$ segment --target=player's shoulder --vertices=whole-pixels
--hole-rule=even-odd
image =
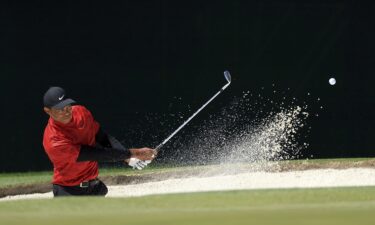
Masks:
[[[91,114],[90,110],[85,107],[86,106],[80,105],[73,105],[72,108],[73,112],[76,112],[82,114],[86,114],[91,115]]]
[[[89,118],[93,119],[93,115],[92,115],[91,111],[84,106],[80,105],[74,105],[73,107],[72,105],[73,114],[77,115],[78,117]]]
[[[73,105],[72,107],[73,111],[79,111],[86,112],[90,112],[85,106],[81,105]]]

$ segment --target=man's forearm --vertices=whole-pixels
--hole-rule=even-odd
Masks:
[[[108,162],[112,162],[123,161],[129,158],[130,158],[131,154],[129,150],[128,149],[122,150],[114,148],[102,147],[96,147],[84,145],[82,145],[80,151],[80,153],[77,159],[78,162],[87,161]]]

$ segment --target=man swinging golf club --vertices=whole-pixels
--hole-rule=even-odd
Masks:
[[[44,110],[50,117],[44,132],[43,143],[44,148],[54,167],[53,182],[53,193],[55,197],[62,196],[87,195],[106,195],[108,190],[105,184],[98,179],[98,162],[110,162],[123,161],[129,164],[132,168],[140,169],[144,168],[157,154],[156,150],[149,148],[139,148],[127,149],[115,138],[103,131],[88,109],[80,105],[73,105],[75,101],[67,97],[65,91],[59,87],[51,87],[46,92],[43,99],[44,103]]]

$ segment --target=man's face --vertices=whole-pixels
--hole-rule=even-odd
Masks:
[[[72,118],[72,107],[71,105],[67,105],[62,109],[57,109],[44,107],[44,111],[53,119],[56,121],[66,124],[70,122]]]

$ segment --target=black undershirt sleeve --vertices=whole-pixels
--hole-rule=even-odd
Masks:
[[[95,137],[96,146],[92,146],[84,145],[81,146],[80,153],[77,159],[78,162],[87,161],[108,162],[112,162],[123,161],[126,159],[130,158],[131,154],[129,150],[127,149],[115,138],[106,133],[103,129],[99,128],[99,129]]]
[[[108,162],[112,162],[123,161],[126,159],[130,158],[131,154],[129,150],[127,149],[119,149],[106,147],[82,145],[80,151],[79,155],[77,159],[78,162],[87,161]]]
[[[97,143],[104,147],[111,147],[111,144],[109,140],[109,135],[100,127],[95,137],[96,143]]]

